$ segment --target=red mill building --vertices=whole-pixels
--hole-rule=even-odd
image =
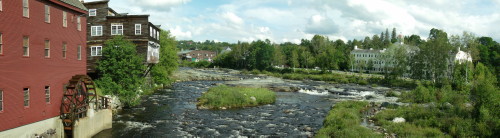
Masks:
[[[0,123],[0,137],[24,137],[47,136],[61,137],[64,133],[63,121],[59,118],[62,114],[61,105],[71,80],[77,76],[86,74],[86,16],[87,10],[79,0],[0,0]]]

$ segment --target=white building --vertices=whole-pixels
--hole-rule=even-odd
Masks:
[[[470,53],[466,52],[460,50],[460,48],[458,48],[458,52],[456,53],[454,57],[454,61],[459,63],[460,64],[461,64],[468,61],[468,62],[472,62],[472,58]]]
[[[354,50],[350,52],[353,58],[354,56],[354,59],[351,64],[351,71],[356,72],[362,72],[367,71],[371,73],[380,73],[385,71],[386,64],[382,57],[386,51],[386,49],[380,50],[375,50],[371,48],[369,49],[361,49],[357,47],[359,46],[355,46]]]

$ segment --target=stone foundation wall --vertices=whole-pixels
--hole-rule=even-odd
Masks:
[[[89,110],[87,113],[88,117],[82,118],[75,122],[74,131],[74,138],[87,138],[91,137],[104,130],[112,128],[112,110],[110,109],[103,109],[96,112],[93,111],[95,110]]]
[[[44,120],[30,124],[15,128],[0,132],[0,138],[33,138],[41,136],[41,137],[48,138],[62,138],[64,137],[64,133],[63,129],[62,120],[61,120],[59,116],[55,117]]]

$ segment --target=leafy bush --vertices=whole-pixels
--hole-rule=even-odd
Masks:
[[[210,89],[199,98],[198,97],[198,102],[197,106],[202,107],[213,109],[219,109],[223,107],[228,108],[237,108],[241,107],[254,106],[266,104],[270,104],[275,102],[276,98],[275,92],[269,90],[264,88],[253,88],[235,87],[231,87],[224,85],[219,86],[210,88]],[[255,100],[252,99],[254,96]]]
[[[116,36],[111,39],[105,42],[105,46],[102,50],[102,58],[97,61],[97,70],[101,77],[96,80],[97,85],[102,89],[104,94],[110,94],[118,96],[122,103],[125,103],[125,106],[132,106],[138,104],[140,94],[137,89],[144,84],[144,78],[142,77],[145,67],[143,64],[143,58],[137,54],[135,44],[127,40],[122,36]]]
[[[369,102],[355,101],[347,101],[341,102],[336,104],[326,117],[323,124],[323,128],[320,129],[315,137],[382,137],[382,135],[376,133],[367,128],[361,126],[360,123],[362,114],[361,113],[367,106]]]

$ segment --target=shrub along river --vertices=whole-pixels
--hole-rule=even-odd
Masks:
[[[242,136],[255,137],[310,137],[321,128],[325,117],[333,104],[338,101],[347,99],[368,100],[372,99],[385,100],[391,100],[381,96],[387,90],[378,90],[366,91],[366,87],[344,85],[344,88],[337,88],[345,92],[341,95],[326,91],[326,89],[309,91],[300,90],[299,92],[276,92],[277,99],[275,103],[261,106],[236,109],[220,110],[198,110],[196,107],[197,98],[209,88],[221,83],[225,83],[225,81],[187,81],[175,83],[171,89],[160,90],[153,95],[145,96],[141,105],[131,109],[124,109],[115,114],[113,121],[113,128],[99,133],[94,137],[193,137],[197,136],[208,137],[238,137]],[[345,95],[345,93],[350,93],[353,95]],[[360,91],[355,89],[359,87]]]

